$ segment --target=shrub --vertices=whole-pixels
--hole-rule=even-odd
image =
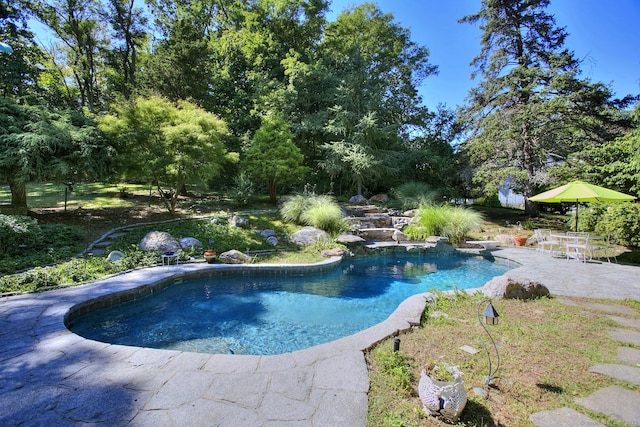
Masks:
[[[288,199],[283,205],[280,210],[281,215],[285,220],[299,224],[312,226],[330,232],[336,232],[347,227],[347,225],[344,219],[344,214],[335,200],[331,196],[325,195],[297,195]]]
[[[478,212],[463,207],[444,205],[442,206],[423,206],[419,209],[414,222],[407,226],[404,231],[411,239],[422,240],[430,236],[442,236],[446,237],[453,243],[460,243],[464,241],[468,232],[479,227],[483,219],[482,215]]]
[[[233,185],[232,193],[231,197],[238,205],[242,206],[246,206],[255,193],[253,182],[249,178],[245,172],[242,172],[234,178]]]
[[[640,246],[640,204],[628,202],[610,204],[595,227],[595,230],[600,233],[615,236],[619,243],[629,246],[637,247]]]
[[[395,195],[404,209],[412,209],[424,205],[429,204],[438,199],[438,193],[432,189],[425,183],[412,181],[414,182],[407,182],[398,187],[395,191]]]
[[[36,220],[25,216],[4,215],[0,213],[0,253],[5,252],[10,252],[15,249],[20,245],[29,245],[40,241],[42,237],[42,232]]]
[[[309,196],[300,195],[296,195],[290,197],[285,201],[280,209],[280,213],[283,219],[289,222],[298,224],[301,223],[301,218],[302,214],[308,207],[308,200]]]

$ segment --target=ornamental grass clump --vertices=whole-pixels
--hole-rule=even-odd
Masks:
[[[331,196],[323,195],[298,195],[290,198],[284,203],[280,210],[281,216],[287,221],[303,225],[312,226],[325,231],[334,233],[346,228],[348,226],[346,222],[344,213],[337,203]]]
[[[434,190],[430,188],[426,183],[412,181],[411,182],[407,182],[399,186],[395,191],[395,195],[404,209],[412,209],[427,204],[431,203],[438,198],[438,193]]]
[[[446,237],[453,243],[462,243],[465,239],[468,232],[479,228],[483,220],[483,216],[478,212],[462,207],[445,205],[439,206],[429,205],[425,205],[419,208],[414,222],[405,228],[404,232],[412,239],[417,240],[423,240],[431,236],[442,236]]]

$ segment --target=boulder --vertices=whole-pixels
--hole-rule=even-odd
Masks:
[[[388,203],[389,199],[388,195],[384,194],[377,194],[373,196],[367,201],[371,204],[374,204],[379,203],[384,204]]]
[[[358,245],[363,244],[367,241],[366,240],[359,236],[350,234],[340,234],[336,239],[337,243],[343,244],[348,246],[351,245]]]
[[[275,230],[267,229],[265,230],[256,230],[256,232],[265,238],[267,238],[272,236],[276,236],[277,234]]]
[[[409,241],[409,237],[404,233],[401,231],[397,229],[392,233],[392,241],[393,239],[396,243],[397,244],[402,241]]]
[[[180,242],[170,234],[166,232],[154,231],[148,233],[141,241],[139,245],[142,250],[148,252],[148,251],[165,252],[177,252],[181,249]]]
[[[251,263],[252,259],[251,257],[237,250],[230,250],[220,254],[219,261],[224,264],[246,264]]]
[[[277,246],[279,242],[278,238],[275,236],[270,236],[266,238],[266,241],[273,246]]]
[[[329,242],[330,238],[328,234],[324,231],[310,226],[307,226],[291,235],[290,240],[293,243],[300,246],[310,246],[315,244],[319,242]]]
[[[528,300],[541,298],[550,296],[550,292],[547,287],[540,283],[532,281],[517,281],[505,276],[500,276],[494,278],[482,287],[483,293],[490,297],[498,298],[502,297],[506,299],[515,299]]]
[[[180,247],[184,250],[197,249],[201,249],[203,246],[201,242],[198,239],[190,237],[185,237],[187,238],[181,238],[179,241]]]
[[[242,228],[249,228],[249,219],[247,218],[236,215],[235,215],[229,220],[229,224],[235,227]]]
[[[332,248],[330,249],[325,249],[321,251],[321,256],[326,257],[343,256],[345,252],[345,250],[341,248]]]
[[[365,204],[367,203],[367,199],[364,196],[360,195],[354,195],[356,196],[352,196],[349,200],[349,203],[354,204]]]

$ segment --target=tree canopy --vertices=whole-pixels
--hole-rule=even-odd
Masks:
[[[463,147],[476,169],[475,180],[484,187],[485,193],[495,192],[496,187],[510,178],[525,197],[530,196],[541,186],[548,183],[547,174],[550,154],[564,158],[589,146],[603,144],[619,134],[615,112],[620,103],[615,103],[607,86],[580,78],[580,63],[564,46],[567,34],[564,29],[556,26],[554,18],[545,12],[549,0],[483,0],[479,13],[462,18],[461,22],[479,24],[482,31],[480,54],[471,62],[482,81],[469,93],[469,103],[461,112],[461,118],[468,132]],[[527,203],[527,211],[531,213],[534,207]]]

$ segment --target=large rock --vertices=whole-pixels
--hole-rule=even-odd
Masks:
[[[368,202],[371,204],[375,204],[379,203],[384,204],[388,203],[389,199],[388,195],[384,194],[377,194],[369,198]]]
[[[229,220],[229,224],[235,227],[242,228],[249,228],[249,219],[245,217],[235,215]]]
[[[170,252],[178,252],[181,248],[180,242],[170,234],[166,232],[154,231],[148,233],[141,241],[139,245],[143,251]]]
[[[366,240],[359,236],[351,234],[341,234],[336,238],[336,242],[342,244],[349,246],[350,245],[360,245],[366,243]]]
[[[340,248],[332,248],[330,249],[325,249],[321,251],[321,256],[329,258],[329,257],[342,256],[344,255],[345,251],[344,249]]]
[[[540,283],[531,281],[519,282],[505,276],[499,276],[494,278],[482,287],[482,290],[484,294],[494,298],[516,299],[527,300],[550,296],[550,292],[547,287]]]
[[[246,264],[251,263],[252,258],[249,256],[237,250],[230,250],[220,254],[219,259],[220,262],[226,264]]]
[[[324,231],[313,227],[307,226],[298,231],[291,235],[290,240],[293,243],[300,246],[310,246],[320,242],[329,242],[330,238],[328,234]]]
[[[197,249],[201,249],[203,246],[201,242],[197,239],[192,237],[187,237],[185,238],[181,238],[179,241],[180,245],[183,250]]]
[[[349,200],[349,203],[354,204],[365,204],[367,203],[367,199],[364,196],[360,195],[354,195],[356,196],[352,196]]]

